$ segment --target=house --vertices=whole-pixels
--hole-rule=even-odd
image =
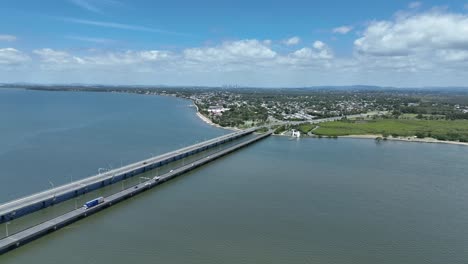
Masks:
[[[208,108],[208,112],[214,114],[221,114],[225,111],[228,111],[229,109],[230,108],[225,108],[222,106],[211,106]]]

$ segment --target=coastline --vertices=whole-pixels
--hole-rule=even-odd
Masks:
[[[468,146],[468,142],[443,141],[431,138],[418,138],[414,136],[410,137],[398,137],[400,138],[387,137],[387,140],[405,142],[427,143],[446,144],[464,146]],[[201,120],[207,124],[215,127],[235,131],[239,131],[243,129],[231,127],[223,127],[219,125],[214,123],[208,118],[199,112],[198,106],[193,102],[192,102],[196,109],[196,114]],[[382,137],[382,135],[349,135],[345,136],[340,136],[337,138],[345,138],[366,139],[370,139],[374,140],[378,137]],[[288,135],[282,134],[271,134],[274,136],[286,137]],[[313,138],[313,136],[304,136],[307,138]]]
[[[397,137],[399,138],[388,137],[387,140],[397,141],[404,142],[428,143],[445,144],[457,145],[462,146],[468,146],[468,143],[466,142],[447,141],[443,141],[431,138],[418,138],[413,136],[411,137]],[[339,136],[339,138],[346,138],[365,139],[374,139],[374,140],[378,137],[382,137],[382,135],[350,135],[346,136]]]
[[[201,120],[207,124],[218,128],[235,131],[241,131],[241,129],[232,127],[223,127],[213,122],[207,117],[200,113],[198,106],[192,100],[192,105],[195,106],[196,110],[196,114]]]
[[[391,137],[387,137],[387,140],[404,142],[427,143],[445,144],[463,146],[468,146],[468,142],[444,141],[439,140],[431,138],[423,138],[421,139],[414,136],[409,137],[401,137],[395,138]],[[223,127],[213,122],[207,117],[201,114],[198,107],[192,99],[181,97],[184,99],[191,100],[192,104],[196,109],[196,114],[202,121],[211,126],[218,128],[234,131],[240,131],[243,130],[238,128],[232,127]],[[370,134],[366,135],[356,135],[338,136],[338,138],[345,138],[366,139],[371,139],[375,140],[378,137],[384,137],[381,135],[375,135]],[[284,133],[280,134],[271,134],[273,136],[288,137]],[[300,136],[307,138],[312,138],[315,136]]]

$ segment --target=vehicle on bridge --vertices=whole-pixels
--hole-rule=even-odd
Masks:
[[[86,209],[88,209],[104,202],[104,197],[98,197],[98,198],[91,200],[85,203],[83,207]]]

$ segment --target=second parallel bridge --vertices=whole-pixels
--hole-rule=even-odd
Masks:
[[[271,131],[261,135],[259,135],[253,138],[212,154],[210,156],[202,158],[189,164],[182,166],[156,178],[159,179],[152,179],[109,196],[105,198],[103,202],[95,206],[88,209],[82,207],[74,210],[52,219],[12,235],[0,240],[0,255],[7,252],[56,230],[106,208],[160,184],[203,165],[228,154],[253,143],[258,141],[271,135]]]
[[[103,187],[148,171],[172,162],[217,146],[222,144],[245,136],[254,132],[255,128],[249,129],[228,134],[187,147],[183,148],[148,159],[136,162],[126,166],[80,180],[22,198],[5,203],[0,205],[0,224],[37,211],[42,209]]]

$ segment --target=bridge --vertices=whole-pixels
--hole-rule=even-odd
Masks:
[[[83,194],[140,174],[206,150],[243,137],[253,133],[258,128],[246,129],[209,140],[145,160],[138,162],[113,170],[35,194],[0,205],[0,212],[2,224],[7,222],[43,209]],[[222,149],[172,170],[159,176],[123,190],[104,198],[104,202],[88,209],[81,207],[39,224],[25,229],[0,240],[0,255],[67,225],[113,205],[128,198],[150,189],[160,184],[237,150],[272,135],[272,130],[240,142],[236,142],[231,146]]]
[[[253,133],[257,129],[254,128],[232,133],[183,148],[161,155],[154,157],[103,173],[41,192],[9,202],[0,205],[0,224],[10,221],[45,208],[65,201],[103,187],[126,179],[156,168],[184,158],[237,139]]]

